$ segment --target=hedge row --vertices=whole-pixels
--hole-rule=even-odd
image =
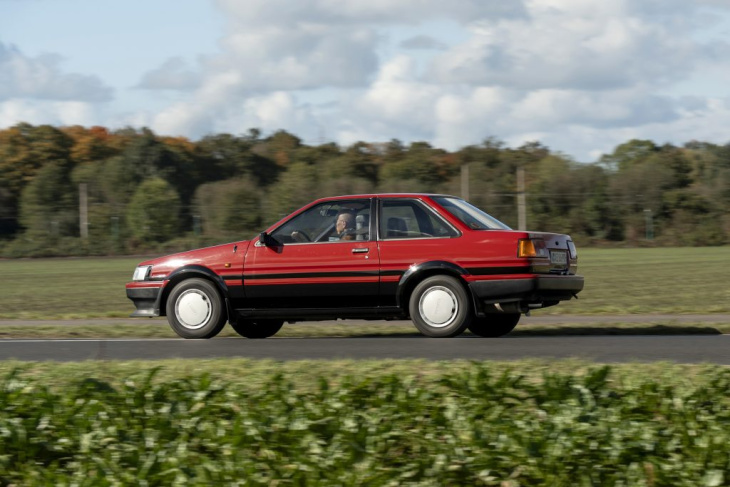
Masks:
[[[729,485],[730,473],[730,370],[714,369],[701,385],[682,386],[645,379],[626,381],[613,379],[610,367],[596,368],[583,376],[547,372],[539,381],[527,380],[514,371],[493,373],[486,364],[476,364],[432,378],[402,378],[390,372],[363,377],[350,376],[335,384],[321,376],[318,387],[304,391],[283,375],[271,375],[263,387],[246,387],[200,373],[162,383],[154,378],[154,371],[118,386],[94,379],[79,380],[60,392],[17,370],[0,380],[0,485],[432,485],[699,486]]]

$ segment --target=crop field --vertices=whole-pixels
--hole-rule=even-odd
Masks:
[[[580,251],[579,272],[586,277],[586,286],[579,299],[537,312],[541,314],[575,314],[579,315],[655,313],[730,313],[730,287],[726,283],[725,263],[730,262],[730,247],[703,248],[611,249],[587,249]],[[0,260],[0,319],[42,319],[127,317],[134,308],[126,297],[124,287],[136,265],[144,258],[119,258],[41,259]]]
[[[460,362],[317,362],[287,363],[229,360],[225,361],[161,362],[156,369],[144,362],[105,363],[91,372],[88,364],[59,364],[57,368],[3,364],[0,388],[0,485],[493,485],[497,486],[572,485],[721,486],[730,481],[730,371],[716,366],[682,367],[667,365],[600,367],[571,362],[491,364]]]

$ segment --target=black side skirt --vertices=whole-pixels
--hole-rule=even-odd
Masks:
[[[406,315],[402,309],[395,307],[378,307],[376,308],[291,308],[269,309],[254,309],[250,308],[236,309],[240,317],[244,319],[281,319],[299,321],[309,321],[343,319],[370,319],[374,320],[393,319],[405,319]]]

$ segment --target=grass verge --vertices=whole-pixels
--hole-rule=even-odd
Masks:
[[[725,485],[730,476],[730,369],[720,367],[661,364],[598,367],[575,361],[529,361],[502,363],[399,361],[276,362],[240,360],[132,362],[106,362],[102,365],[0,363],[0,483],[23,485],[177,485],[494,485],[514,487],[524,485]]]

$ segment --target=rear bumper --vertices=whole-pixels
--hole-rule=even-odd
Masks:
[[[473,295],[483,303],[494,303],[523,301],[536,303],[569,300],[582,290],[584,286],[584,277],[575,275],[543,275],[527,278],[485,280],[469,282],[469,286]]]
[[[160,302],[162,294],[162,287],[133,287],[134,283],[127,285],[126,290],[127,296],[134,304],[136,309],[129,317],[155,317],[160,316]]]

